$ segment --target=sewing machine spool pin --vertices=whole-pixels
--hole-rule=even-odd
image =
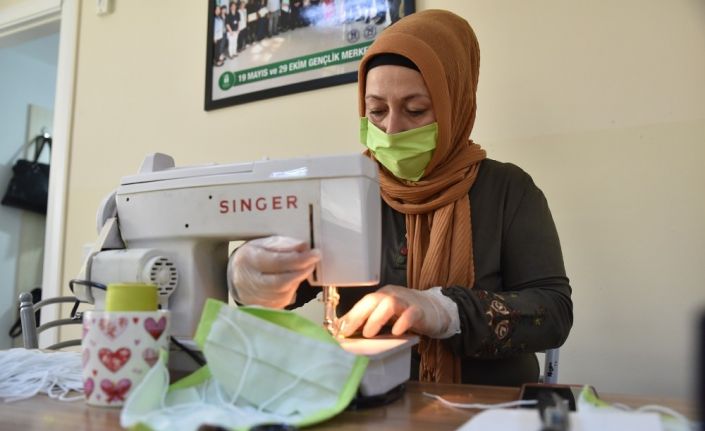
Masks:
[[[323,323],[324,327],[333,337],[337,337],[340,329],[337,314],[337,307],[340,297],[337,290],[337,287],[333,285],[323,286],[323,296],[322,300],[324,304],[324,318]]]

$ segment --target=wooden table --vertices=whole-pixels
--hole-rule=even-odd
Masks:
[[[464,385],[428,384],[408,382],[406,392],[402,398],[386,406],[354,411],[346,411],[332,419],[309,429],[316,430],[454,430],[471,418],[479,410],[464,410],[447,407],[433,399],[423,396],[421,392],[428,392],[442,396],[451,401],[467,403],[475,402],[486,403],[498,403],[517,399],[519,392],[518,388]],[[0,402],[0,430],[75,431],[80,430],[120,430],[119,419],[120,409],[91,407],[80,401],[74,402],[61,402],[53,400],[42,394],[31,399],[7,404]],[[695,417],[692,407],[687,402],[632,396],[602,395],[603,399],[613,402],[619,402],[633,406],[637,406],[655,403],[671,407],[691,418]]]

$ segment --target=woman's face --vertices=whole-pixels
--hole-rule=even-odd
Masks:
[[[366,78],[365,101],[365,115],[375,126],[389,134],[393,134],[420,127],[433,123],[436,119],[430,95],[420,72],[406,67],[393,65],[384,65],[372,68],[368,73]]]

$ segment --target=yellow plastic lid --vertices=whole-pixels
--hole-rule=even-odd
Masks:
[[[105,306],[106,311],[154,311],[158,309],[158,291],[157,286],[152,284],[130,283],[116,283],[114,284],[108,284],[107,288]]]

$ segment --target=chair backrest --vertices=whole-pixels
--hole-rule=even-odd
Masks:
[[[45,330],[65,325],[78,325],[82,324],[81,313],[76,313],[76,305],[71,313],[73,317],[69,318],[59,319],[45,323],[37,327],[35,317],[35,312],[45,306],[51,304],[72,303],[76,304],[77,300],[74,296],[68,296],[49,298],[33,304],[32,295],[26,292],[19,295],[20,309],[20,319],[21,323],[23,344],[25,348],[32,349],[38,348],[38,335]],[[72,339],[53,344],[44,348],[52,350],[60,349],[71,346],[77,346],[81,344],[81,339]]]
[[[558,347],[553,349],[549,349],[544,352],[545,353],[543,375],[539,378],[540,382],[548,384],[556,384],[558,381],[559,350]]]

